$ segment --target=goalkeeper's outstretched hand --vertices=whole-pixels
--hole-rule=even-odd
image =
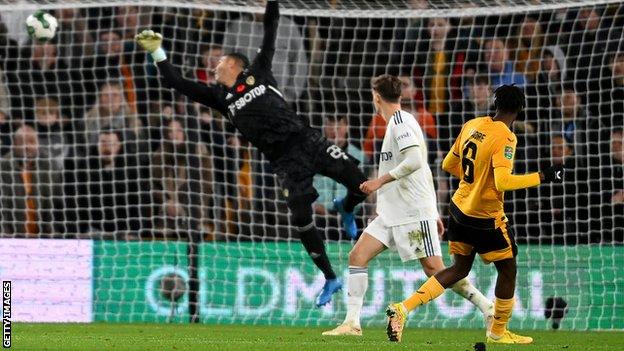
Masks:
[[[563,182],[564,172],[564,167],[561,165],[555,165],[548,168],[541,172],[540,171],[542,178],[543,176],[542,182],[546,182],[561,183]]]
[[[135,39],[140,46],[149,53],[151,54],[155,52],[161,48],[163,38],[161,34],[157,33],[152,30],[144,30],[135,36]]]

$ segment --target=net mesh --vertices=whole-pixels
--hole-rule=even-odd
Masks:
[[[261,4],[238,1],[110,1],[105,6],[96,1],[0,1],[0,116],[2,164],[0,171],[0,225],[4,246],[19,245],[12,238],[92,240],[92,301],[87,301],[93,321],[185,321],[188,313],[190,242],[198,241],[200,314],[203,322],[315,325],[333,323],[344,317],[345,304],[341,296],[327,309],[313,309],[313,301],[324,280],[312,267],[293,229],[281,191],[267,161],[220,115],[164,87],[150,57],[135,46],[133,35],[147,27],[163,34],[169,59],[187,78],[207,83],[215,81],[211,71],[223,53],[236,50],[253,57],[262,40]],[[492,92],[498,85],[514,83],[525,89],[527,110],[512,128],[518,137],[515,173],[533,172],[552,164],[563,164],[571,170],[566,183],[507,193],[506,209],[520,246],[518,296],[513,324],[525,328],[544,328],[548,297],[567,299],[569,322],[561,327],[577,329],[624,329],[623,275],[624,204],[622,133],[624,110],[624,6],[618,1],[348,1],[284,1],[273,67],[279,85],[290,105],[354,157],[369,176],[374,176],[386,125],[371,104],[370,78],[383,73],[397,74],[403,80],[402,107],[416,116],[426,135],[441,213],[446,218],[449,198],[458,183],[440,170],[441,161],[466,120],[491,112]],[[385,303],[405,297],[426,277],[411,265],[402,265],[396,255],[384,253],[371,267],[371,284],[363,314],[364,324],[383,324]],[[341,229],[330,200],[347,193],[339,184],[319,176],[314,181],[320,196],[314,206],[315,220],[337,269],[345,269],[351,243]],[[412,325],[438,327],[481,326],[481,317],[465,302],[450,296],[426,308]],[[60,21],[54,41],[34,44],[24,30],[24,20],[35,9],[46,9]],[[1,276],[44,284],[55,277],[20,275],[29,262],[16,260]],[[477,267],[471,278],[483,292],[493,297],[494,272],[486,267]],[[357,210],[360,229],[375,215],[373,197]]]

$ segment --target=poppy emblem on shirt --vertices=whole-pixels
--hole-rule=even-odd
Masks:
[[[246,84],[249,85],[254,85],[255,83],[255,78],[252,76],[248,76],[246,80]]]
[[[239,93],[243,92],[245,89],[245,85],[243,84],[241,84],[236,87],[236,92]]]

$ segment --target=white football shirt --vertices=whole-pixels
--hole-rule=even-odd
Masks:
[[[397,166],[406,158],[402,151],[415,146],[421,154],[422,164],[418,170],[407,176],[385,184],[377,191],[377,213],[387,225],[392,226],[439,218],[437,203],[432,174],[427,159],[427,148],[423,133],[418,123],[413,115],[404,111],[398,111],[389,119],[383,142],[379,163],[379,176],[385,175]]]

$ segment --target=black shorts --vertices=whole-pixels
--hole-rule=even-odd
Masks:
[[[364,174],[358,167],[358,161],[322,136],[311,136],[292,146],[289,152],[270,163],[278,178],[283,194],[288,201],[304,198],[311,203],[318,197],[318,193],[313,186],[313,178],[317,173],[333,179],[342,184],[351,192],[361,193],[358,186],[367,179]]]
[[[471,255],[475,251],[479,254],[483,261],[486,263],[512,258],[517,255],[517,246],[515,242],[514,234],[508,221],[505,221],[496,227],[494,219],[484,219],[471,217],[463,214],[451,200],[449,222],[447,233],[447,237],[449,241],[449,253],[467,256]]]

